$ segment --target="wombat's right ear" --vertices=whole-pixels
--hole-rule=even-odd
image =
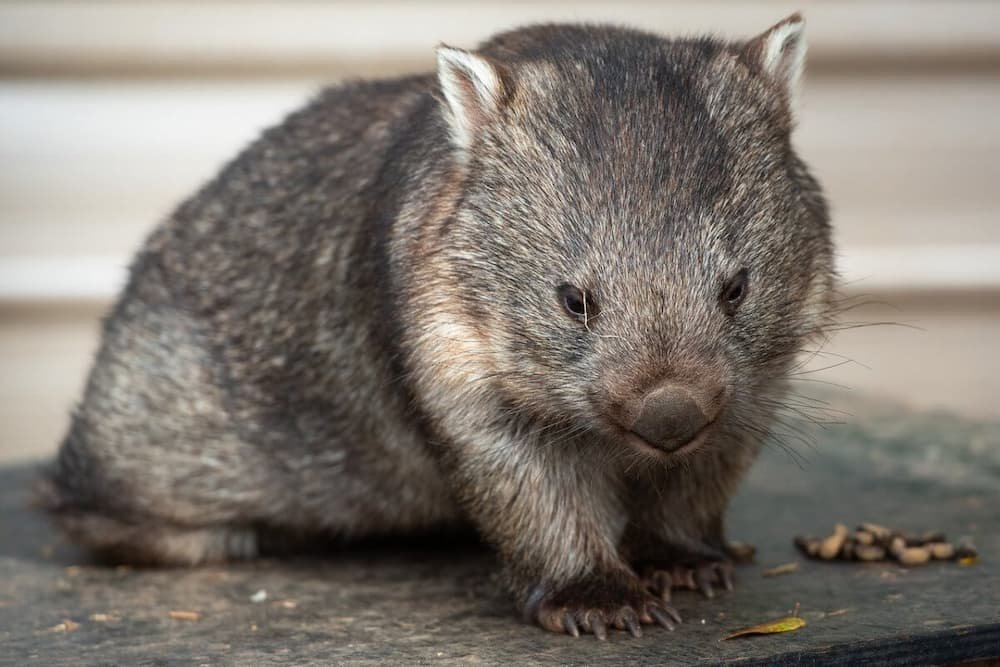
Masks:
[[[438,79],[448,107],[447,112],[456,144],[461,148],[468,148],[487,122],[498,113],[508,93],[509,77],[500,65],[483,56],[442,44],[437,47]]]

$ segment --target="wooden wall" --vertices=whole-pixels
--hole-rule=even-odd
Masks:
[[[100,2],[80,0],[73,2],[0,2],[0,365],[0,434],[32,431],[39,420],[58,425],[77,389],[94,337],[94,319],[120,284],[124,264],[150,227],[264,127],[275,122],[325,82],[429,69],[437,42],[471,46],[497,29],[541,20],[608,20],[672,34],[704,31],[749,36],[799,8],[807,15],[810,57],[796,144],[826,185],[833,207],[847,292],[903,304],[927,333],[917,337],[908,330],[847,335],[837,353],[871,355],[863,361],[874,370],[833,369],[833,377],[922,405],[940,405],[976,414],[996,414],[999,365],[985,350],[1000,339],[1000,109],[1000,3],[969,1],[772,2],[761,0],[646,2],[634,1],[344,2]],[[68,354],[76,361],[48,370],[57,376],[31,386],[32,371]],[[28,419],[23,404],[31,391],[44,411]],[[868,312],[874,318],[914,321],[905,311]],[[929,374],[913,371],[929,358],[948,359]]]

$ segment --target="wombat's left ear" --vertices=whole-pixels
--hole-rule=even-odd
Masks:
[[[456,144],[461,148],[468,148],[473,142],[475,137],[491,119],[497,115],[509,93],[509,76],[502,66],[488,58],[475,53],[443,45],[437,47],[438,75],[440,87],[448,106],[447,112]]]
[[[801,14],[795,13],[744,44],[739,55],[753,70],[758,71],[772,79],[785,90],[790,102],[794,105],[803,71],[807,48],[804,32],[805,22]]]

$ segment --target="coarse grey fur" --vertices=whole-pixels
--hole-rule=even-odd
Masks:
[[[113,558],[150,563],[191,564],[254,556],[266,531],[349,539],[473,525],[501,554],[512,592],[525,615],[554,631],[603,633],[608,624],[637,631],[637,622],[670,624],[666,590],[646,589],[639,576],[726,559],[721,519],[728,500],[766,437],[791,365],[804,342],[821,332],[831,312],[833,265],[827,210],[818,186],[790,146],[792,93],[801,55],[797,15],[749,42],[665,38],[612,27],[545,25],[500,34],[473,53],[441,47],[439,74],[333,86],[259,139],[152,233],[132,265],[128,286],[104,324],[103,343],[57,460],[39,486],[40,500],[73,539]],[[719,386],[720,411],[706,440],[693,451],[670,455],[623,439],[619,410],[665,380],[685,387]],[[575,284],[594,308],[581,320],[564,312],[557,290]],[[719,296],[741,268],[748,278],[744,301],[727,313]]]

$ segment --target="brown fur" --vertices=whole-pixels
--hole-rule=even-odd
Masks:
[[[133,265],[129,285],[105,323],[102,347],[58,459],[40,485],[40,497],[57,522],[82,544],[121,560],[189,564],[253,556],[262,530],[353,538],[473,524],[501,554],[516,602],[529,617],[558,632],[653,621],[658,605],[635,576],[639,563],[661,568],[723,559],[722,516],[729,498],[758,451],[795,354],[827,321],[833,272],[829,226],[822,193],[790,146],[790,64],[764,62],[770,36],[792,18],[750,43],[664,39],[632,30],[592,26],[539,26],[499,35],[473,54],[442,48],[439,75],[333,87],[259,139],[152,234]],[[626,403],[666,380],[692,387],[721,386],[721,413],[702,447],[672,456],[630,446],[612,424]],[[555,293],[563,282],[580,286],[596,306],[582,325],[566,315]],[[749,274],[749,294],[734,315],[720,310],[719,295],[730,275],[743,267]]]

